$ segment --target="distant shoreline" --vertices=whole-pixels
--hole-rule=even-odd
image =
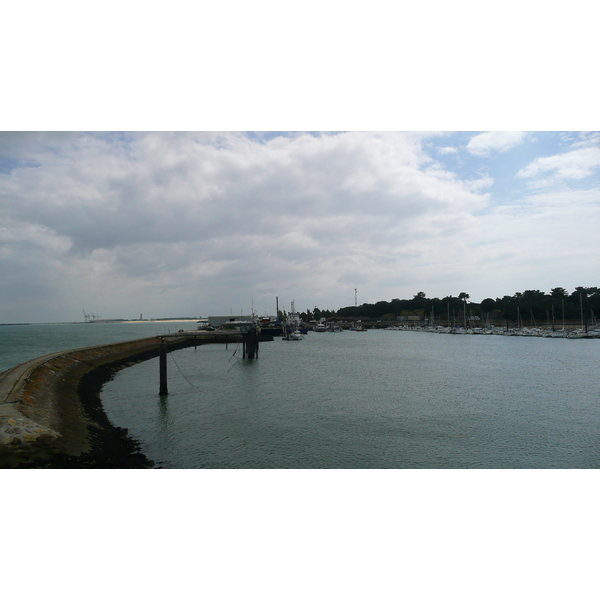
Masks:
[[[108,324],[131,323],[162,323],[185,322],[197,322],[199,318],[193,317],[189,318],[172,318],[150,319],[130,319],[132,320],[122,319],[90,321],[62,322],[32,322],[10,323],[0,323],[0,326],[45,325],[63,325],[100,324]]]

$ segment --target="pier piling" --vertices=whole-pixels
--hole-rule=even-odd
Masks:
[[[159,377],[160,381],[159,386],[159,395],[164,396],[168,395],[167,382],[167,347],[164,339],[161,338],[159,350]]]
[[[257,329],[255,327],[251,327],[243,336],[244,342],[244,358],[247,352],[248,359],[258,358],[258,354],[259,342]]]

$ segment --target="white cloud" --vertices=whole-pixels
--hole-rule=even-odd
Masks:
[[[478,229],[470,249],[477,262],[471,266],[476,270],[479,284],[489,291],[488,295],[493,297],[493,290],[498,290],[497,295],[511,294],[515,291],[527,289],[540,289],[548,292],[552,287],[561,286],[573,288],[577,285],[594,285],[597,269],[598,245],[596,241],[600,239],[600,188],[584,190],[566,190],[550,192],[537,192],[523,198],[516,202],[495,207],[478,219]],[[503,292],[497,285],[497,281],[511,281],[512,288]]]
[[[493,186],[494,182],[494,178],[487,175],[482,175],[479,179],[471,180],[465,180],[464,182],[466,186],[470,189],[474,191],[479,191],[489,187]]]
[[[449,146],[445,147],[443,147],[438,149],[438,152],[441,154],[453,154],[457,153],[457,149],[453,147]]]
[[[583,131],[579,132],[564,132],[559,135],[561,139],[570,144],[570,148],[573,149],[600,144],[600,132],[594,131]]]
[[[542,175],[548,175],[548,178],[533,183],[539,186],[553,183],[559,180],[572,179],[582,179],[591,175],[600,169],[600,148],[596,147],[585,147],[562,154],[551,156],[537,158],[517,173],[517,177],[522,178],[536,178]]]
[[[515,146],[521,144],[526,138],[526,132],[495,131],[497,132],[487,132],[476,135],[470,140],[466,147],[468,152],[474,155],[484,156],[494,152],[504,152]]]
[[[311,302],[342,303],[350,274],[363,271],[379,281],[396,280],[402,257],[413,254],[419,245],[441,243],[448,231],[461,231],[469,222],[468,216],[485,206],[487,197],[478,193],[481,183],[463,182],[434,163],[423,151],[419,134],[376,134],[354,133],[314,136],[306,134],[255,141],[242,134],[187,134],[153,133],[114,138],[104,135],[65,136],[53,141],[51,150],[26,135],[19,147],[26,147],[40,166],[18,168],[0,178],[0,219],[47,233],[43,258],[35,255],[49,275],[60,273],[61,281],[54,286],[75,301],[104,316],[120,316],[133,305],[139,314],[139,296],[172,305],[167,312],[196,312],[201,297],[216,311],[226,298],[255,296],[256,305],[288,288],[300,303],[304,294]],[[16,247],[10,240],[4,240],[4,256]],[[33,249],[19,249],[33,258]],[[90,305],[94,299],[105,308]]]
[[[283,305],[294,297],[298,307],[338,308],[353,303],[355,285],[363,302],[410,296],[421,290],[432,296],[467,291],[472,296],[511,293],[520,287],[512,281],[516,273],[539,275],[549,257],[556,256],[570,277],[593,271],[591,254],[587,254],[579,231],[585,228],[588,251],[597,250],[597,229],[589,230],[597,216],[597,190],[586,190],[587,195],[538,195],[504,198],[486,193],[495,181],[492,160],[487,173],[461,160],[460,174],[448,170],[425,153],[427,134],[350,132],[330,135],[252,136],[236,133],[71,134],[60,136],[25,134],[0,137],[0,145],[11,160],[10,147],[23,163],[0,175],[0,278],[3,288],[0,322],[80,319],[82,308],[108,318],[216,313],[249,309],[252,299],[258,312],[273,311],[275,295]],[[539,177],[564,171],[567,167],[532,160],[522,171]],[[570,247],[577,257],[576,265],[567,265],[566,252],[550,250],[556,238],[566,247],[568,238],[578,238]],[[553,273],[552,286],[570,284]],[[594,162],[580,157],[579,170]],[[587,285],[581,278],[572,285]]]

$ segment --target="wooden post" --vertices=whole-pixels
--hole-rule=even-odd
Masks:
[[[255,334],[254,330],[250,330],[247,335],[248,354],[248,358],[250,359],[254,359],[255,357]]]
[[[159,395],[161,396],[168,395],[167,382],[167,349],[166,344],[164,338],[162,338],[160,343],[159,354],[159,377],[160,381],[159,388]]]
[[[248,358],[253,359],[258,357],[258,345],[259,347],[258,338],[258,333],[256,327],[252,327],[244,336],[245,342],[247,346],[248,352]]]

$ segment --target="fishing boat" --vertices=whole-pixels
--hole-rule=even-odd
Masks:
[[[350,330],[358,332],[365,332],[367,331],[363,324],[361,320],[360,320],[356,322],[356,323],[352,328],[351,326]]]
[[[299,341],[303,339],[303,335],[302,334],[299,330],[290,328],[286,330],[286,331],[282,337],[283,341]]]
[[[287,316],[284,328],[284,340],[293,341],[299,341],[303,339],[301,329],[302,323],[300,318],[300,314],[295,311],[295,305],[293,300],[291,303],[291,310]]]

